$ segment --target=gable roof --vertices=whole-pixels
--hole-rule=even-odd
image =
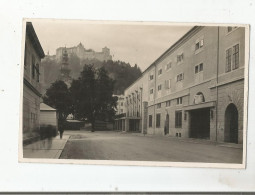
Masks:
[[[31,22],[26,22],[26,33],[31,40],[33,46],[40,57],[40,58],[44,58],[45,56],[45,55],[39,40],[37,36],[33,26]]]
[[[40,103],[40,111],[55,111],[57,110],[53,108],[44,103]]]

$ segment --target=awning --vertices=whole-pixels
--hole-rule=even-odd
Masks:
[[[126,118],[127,117],[123,117],[114,119],[115,120],[122,120]]]
[[[185,106],[183,107],[185,111],[186,110],[187,111],[192,110],[206,108],[215,107],[215,101],[211,101],[213,102],[208,102],[197,104]]]
[[[130,117],[122,117],[122,118],[119,118],[119,119],[137,119],[137,120],[141,120],[142,119],[142,117],[135,117],[135,116],[130,116]],[[116,119],[115,119],[116,120]],[[118,119],[117,120],[118,120]]]

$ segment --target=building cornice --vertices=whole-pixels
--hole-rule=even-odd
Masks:
[[[213,86],[209,87],[210,89],[221,86],[231,83],[242,80],[244,80],[244,76],[239,76],[241,77],[234,78],[230,80],[222,82],[219,83]]]
[[[30,39],[31,42],[33,46],[38,54],[40,58],[44,58],[45,56],[44,52],[38,38],[31,22],[27,22],[26,25],[26,33]]]
[[[202,26],[195,26],[192,28],[177,41],[168,49],[160,56],[148,67],[143,71],[141,76],[125,89],[126,90],[128,89],[144,76],[145,73],[154,66],[161,61],[168,55],[174,51],[184,43],[192,36],[204,27]]]
[[[41,97],[42,95],[31,83],[24,78],[23,81],[26,86],[34,92],[37,96]]]
[[[168,49],[152,63],[152,65],[147,68],[144,72],[152,66],[155,65],[160,62],[168,55],[174,51],[183,44],[191,37],[196,33],[202,29],[204,27],[202,26],[195,26],[192,28],[177,41]]]

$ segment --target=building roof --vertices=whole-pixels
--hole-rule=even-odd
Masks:
[[[156,63],[157,63],[163,59],[164,59],[164,57],[170,53],[177,48],[178,48],[179,44],[180,46],[183,41],[184,41],[197,30],[201,28],[201,26],[195,26],[193,27],[185,34],[172,45],[161,55],[149,66],[143,71],[141,76],[138,78],[125,89],[126,91],[129,88],[140,79],[141,79],[145,72],[147,72],[151,67],[156,65]]]
[[[193,27],[179,39],[172,45],[171,45],[169,49],[168,49],[161,55],[146,69],[145,69],[143,73],[147,71],[152,66],[159,62],[163,58],[168,54],[174,50],[184,41],[194,32],[198,29],[202,27],[200,26],[195,26]]]
[[[55,111],[57,110],[53,108],[44,103],[40,103],[40,111]]]
[[[26,22],[26,33],[29,37],[32,43],[32,44],[40,58],[44,58],[45,56],[45,54],[40,43],[35,31],[31,22]]]

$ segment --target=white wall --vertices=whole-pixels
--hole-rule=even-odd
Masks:
[[[40,126],[47,125],[57,126],[57,118],[56,111],[40,111]]]

